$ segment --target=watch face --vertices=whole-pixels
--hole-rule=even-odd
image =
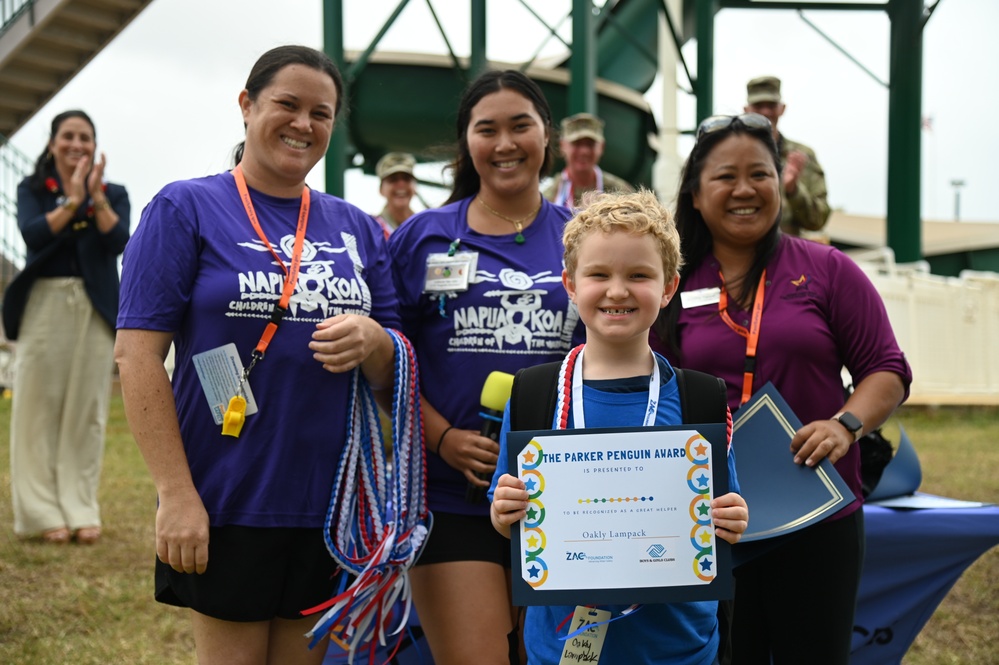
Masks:
[[[858,418],[851,413],[847,412],[843,412],[837,419],[847,430],[853,433],[856,433],[862,429],[862,423]]]

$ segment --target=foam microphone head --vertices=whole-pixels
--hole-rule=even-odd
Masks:
[[[508,373],[497,371],[493,371],[486,377],[479,400],[483,410],[480,414],[483,418],[480,435],[498,442],[502,427],[502,420],[506,404],[511,395],[514,376]],[[466,489],[465,501],[476,505],[486,498],[486,489],[473,484],[469,483]],[[479,478],[487,481],[491,479],[491,473],[476,473]]]
[[[508,373],[499,371],[493,371],[487,376],[482,389],[480,399],[480,403],[483,408],[502,413],[505,409],[507,402],[511,395],[514,376]]]

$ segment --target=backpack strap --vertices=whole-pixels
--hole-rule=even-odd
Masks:
[[[684,424],[717,423],[727,423],[727,441],[731,444],[733,424],[727,401],[727,389],[724,381],[716,376],[693,370],[674,368],[676,374],[681,406],[682,419]]]
[[[518,370],[514,378],[511,395],[511,429],[515,431],[524,430],[539,430],[550,429],[554,417],[557,399],[557,390],[556,383],[561,361],[555,361]]]

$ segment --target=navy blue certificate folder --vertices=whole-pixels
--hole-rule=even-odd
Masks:
[[[749,543],[792,533],[832,515],[855,500],[855,496],[827,458],[815,467],[795,464],[790,449],[790,442],[801,423],[772,384],[768,383],[737,411],[733,429],[732,445],[736,455],[736,466],[741,492],[749,507],[749,526],[739,543]]]

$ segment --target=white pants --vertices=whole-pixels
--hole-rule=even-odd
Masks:
[[[32,287],[16,344],[10,442],[11,482],[15,533],[24,537],[63,526],[73,529],[101,524],[97,497],[109,405],[114,341],[114,333],[92,306],[80,278],[40,278]]]

